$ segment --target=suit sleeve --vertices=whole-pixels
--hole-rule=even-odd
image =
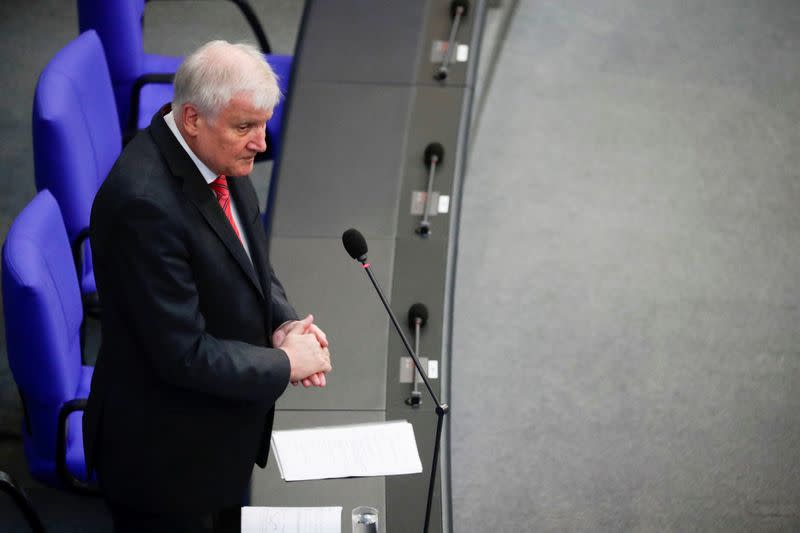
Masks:
[[[127,312],[126,320],[144,356],[150,360],[157,375],[165,381],[177,386],[228,398],[274,403],[286,388],[291,373],[287,355],[282,350],[252,345],[239,341],[214,338],[206,332],[205,320],[199,309],[199,296],[193,277],[184,231],[165,210],[150,199],[136,198],[118,216],[110,238],[114,243],[108,253],[120,278],[115,284],[114,298],[120,299],[120,307]]]
[[[287,321],[299,319],[297,313],[293,307],[288,301],[284,288],[276,276],[270,264],[270,271],[271,287],[270,292],[271,300],[272,322],[271,327],[273,332],[281,325]]]

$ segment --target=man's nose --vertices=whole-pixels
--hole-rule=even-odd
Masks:
[[[267,147],[266,140],[266,127],[258,128],[253,130],[254,132],[247,146],[251,150],[258,152],[262,152],[266,151]]]

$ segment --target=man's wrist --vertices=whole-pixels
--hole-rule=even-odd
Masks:
[[[296,321],[293,319],[289,319],[291,320],[287,320],[275,329],[275,331],[279,330],[289,323]]]

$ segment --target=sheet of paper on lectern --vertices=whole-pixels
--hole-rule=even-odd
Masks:
[[[341,519],[342,507],[242,507],[241,516],[241,533],[341,533]]]
[[[398,475],[423,472],[412,425],[404,420],[398,421],[292,430],[272,431],[272,447],[282,479],[289,481],[335,478]]]

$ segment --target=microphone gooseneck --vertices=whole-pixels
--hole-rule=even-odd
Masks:
[[[361,263],[380,298],[407,352],[411,356],[416,368],[436,406],[435,411],[437,415],[437,425],[427,499],[424,527],[424,533],[428,533],[432,506],[432,502],[440,449],[444,415],[449,414],[449,405],[441,403],[435,393],[416,353],[411,347],[396,318],[389,304],[371,270],[370,264],[366,262],[367,244],[363,236],[358,230],[351,228],[343,233],[342,240],[345,248],[350,256]],[[421,316],[415,322],[415,327],[419,327]]]
[[[408,315],[408,324],[410,329],[414,331],[415,351],[419,357],[421,348],[419,346],[421,329],[426,325],[428,317],[428,308],[423,304],[418,302],[414,304],[409,308]],[[416,367],[412,368],[412,390],[410,396],[406,400],[406,404],[414,408],[419,408],[422,404],[421,394],[418,388],[418,383]]]
[[[434,76],[435,80],[442,82],[446,80],[448,76],[448,66],[452,56],[452,51],[455,46],[455,40],[461,20],[467,16],[469,9],[469,2],[466,0],[453,0],[450,11],[452,19],[451,29],[443,61]]]
[[[416,231],[421,237],[425,238],[430,236],[430,225],[429,214],[433,189],[433,184],[436,172],[438,167],[442,162],[444,155],[444,148],[439,142],[432,142],[426,148],[424,152],[424,160],[425,164],[429,169],[427,188],[423,211],[423,217],[418,226]]]

